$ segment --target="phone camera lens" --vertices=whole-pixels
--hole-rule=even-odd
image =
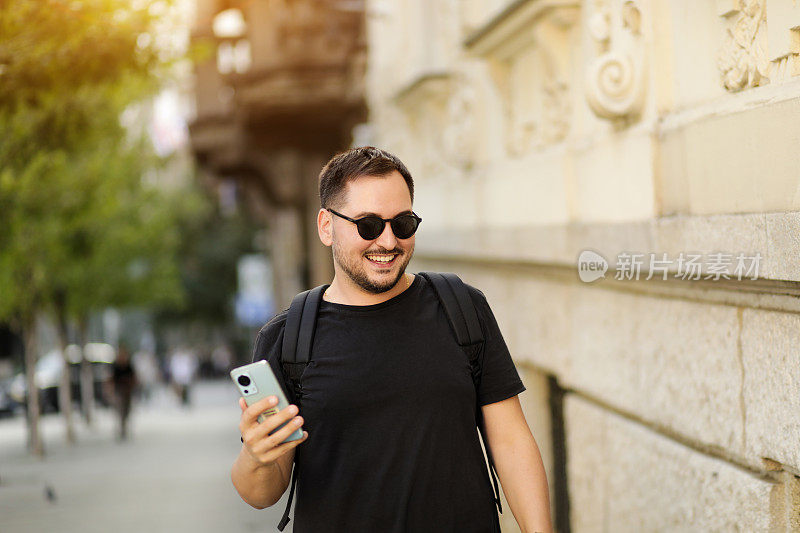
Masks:
[[[251,382],[250,378],[248,376],[244,375],[240,375],[238,378],[238,383],[243,386],[248,386]]]

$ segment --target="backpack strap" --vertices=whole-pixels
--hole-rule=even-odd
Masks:
[[[299,379],[310,360],[317,315],[322,294],[328,285],[322,285],[300,293],[294,297],[288,311],[281,351],[281,363],[288,376],[290,386],[295,402],[299,402],[302,395]]]
[[[299,408],[303,393],[300,377],[311,359],[311,351],[319,306],[323,292],[329,285],[322,285],[300,293],[293,298],[287,315],[281,352],[281,363],[288,377],[288,382],[295,403]],[[291,486],[286,508],[278,527],[278,531],[282,531],[290,520],[289,515],[297,479],[297,468],[293,467]]]
[[[478,316],[467,287],[455,273],[419,272],[432,286],[443,306],[458,343],[462,347],[469,358],[473,380],[476,390],[476,398],[482,372],[481,363],[479,356],[482,350],[484,339]],[[476,423],[481,434],[492,479],[494,500],[500,514],[503,514],[498,481],[496,471],[486,435],[485,426],[481,407],[479,404],[476,408]]]
[[[419,272],[423,277],[432,285],[444,308],[459,345],[464,346],[483,342],[483,335],[474,305],[463,281],[454,273]]]

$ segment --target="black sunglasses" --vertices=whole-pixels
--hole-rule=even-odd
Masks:
[[[327,210],[340,217],[356,224],[359,235],[366,240],[373,240],[378,238],[383,232],[386,222],[390,223],[392,231],[397,239],[406,239],[413,236],[422,220],[419,216],[413,213],[409,213],[401,214],[391,219],[384,219],[374,215],[370,215],[357,219],[353,219],[328,208]]]

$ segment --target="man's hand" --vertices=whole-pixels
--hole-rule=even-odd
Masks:
[[[281,456],[307,439],[308,433],[304,431],[301,439],[284,443],[282,442],[297,429],[302,426],[303,420],[301,416],[295,416],[299,411],[298,407],[292,404],[272,415],[264,417],[262,424],[257,421],[260,414],[277,404],[277,397],[269,396],[248,407],[244,399],[240,397],[239,404],[242,411],[239,427],[245,448],[254,461],[260,465],[266,466],[271,465]],[[286,421],[289,421],[285,426],[271,435],[269,434]]]

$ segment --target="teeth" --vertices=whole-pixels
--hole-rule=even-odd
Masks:
[[[391,261],[395,256],[393,255],[367,255],[366,257],[371,260],[378,262],[382,262],[386,263]]]

